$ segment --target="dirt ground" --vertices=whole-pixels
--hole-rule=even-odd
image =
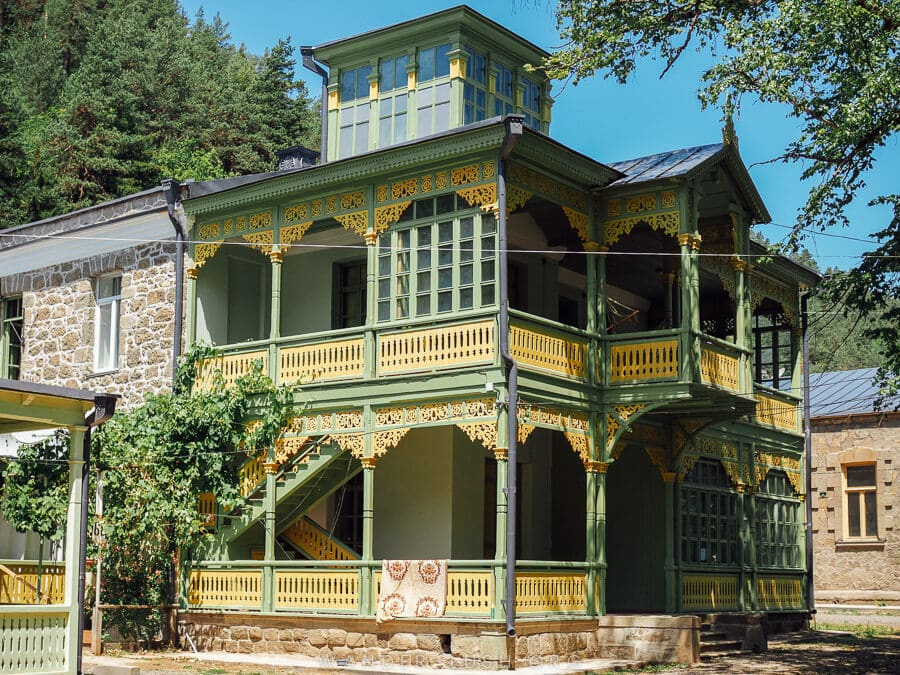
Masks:
[[[740,654],[706,657],[697,666],[676,665],[627,668],[620,663],[596,664],[593,670],[580,670],[581,673],[640,672],[668,672],[678,675],[690,673],[776,673],[830,675],[866,673],[900,673],[900,611],[868,611],[828,609],[818,612],[815,630],[770,637],[768,651],[760,654]],[[204,654],[201,662],[184,653],[145,653],[140,655],[111,654],[99,659],[85,655],[84,673],[93,673],[97,664],[129,666],[138,666],[142,675],[275,675],[382,672],[374,668],[366,670],[354,668],[321,669],[311,658],[302,665],[287,664],[291,660],[271,659],[270,663],[259,661],[242,662],[234,661],[234,655]],[[538,674],[558,672],[547,665],[518,671]],[[396,668],[394,672],[418,672],[411,668]]]

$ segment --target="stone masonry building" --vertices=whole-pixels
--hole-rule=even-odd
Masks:
[[[875,411],[873,405],[878,392],[872,383],[876,368],[812,374],[810,399],[812,422],[812,482],[811,486],[815,593],[817,603],[900,604],[900,537],[895,522],[900,505],[900,484],[896,473],[900,462],[900,412],[896,412],[897,400],[885,402],[884,412]]]

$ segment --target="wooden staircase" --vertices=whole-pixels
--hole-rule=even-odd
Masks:
[[[309,560],[342,560],[351,561],[360,559],[360,554],[334,538],[324,529],[307,516],[300,516],[291,525],[278,534],[278,539],[299,552]]]
[[[713,658],[742,652],[742,645],[743,641],[730,636],[725,632],[714,629],[709,622],[705,621],[701,623],[700,642],[700,652],[701,658]]]

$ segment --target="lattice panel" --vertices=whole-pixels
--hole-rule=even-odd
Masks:
[[[673,339],[653,342],[645,342],[634,344],[615,344],[610,347],[609,377],[611,382],[638,382],[671,380],[678,378],[678,341]]]
[[[775,611],[805,609],[801,577],[758,577],[756,584],[757,604],[760,609]]]
[[[518,363],[565,376],[585,380],[586,376],[585,364],[587,347],[586,342],[512,324],[510,328],[510,353]]]
[[[411,331],[407,331],[379,336],[379,351],[378,372],[384,374],[464,366],[492,362],[494,353],[494,333],[492,320],[482,322]]]
[[[34,605],[39,604],[62,604],[64,600],[65,582],[65,566],[57,564],[43,564],[41,578],[41,592],[42,598],[39,603],[37,595],[38,577],[37,565],[29,564],[10,563],[0,568],[0,604]]]
[[[359,575],[357,571],[287,571],[277,570],[276,575],[276,586],[275,609],[316,610],[334,612],[357,612],[359,605]]]
[[[280,381],[285,383],[300,381],[307,383],[361,377],[363,373],[364,359],[364,339],[358,339],[331,341],[281,349],[279,353],[280,367]]]

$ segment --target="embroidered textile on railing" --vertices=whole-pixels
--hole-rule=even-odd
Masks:
[[[438,617],[444,614],[447,595],[447,560],[383,560],[378,605],[376,615],[376,623],[380,623],[400,617]]]

